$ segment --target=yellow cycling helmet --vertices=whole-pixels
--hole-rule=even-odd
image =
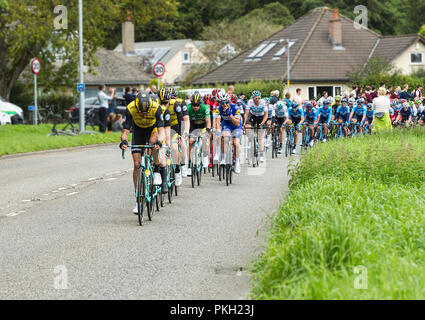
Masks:
[[[191,100],[192,105],[196,105],[196,106],[200,105],[202,101],[202,97],[198,91],[197,91],[192,95]]]
[[[136,108],[139,113],[148,113],[152,107],[153,106],[153,102],[151,97],[145,92],[139,92],[139,93],[136,98],[135,103]]]
[[[170,92],[167,88],[164,87],[160,89],[159,94],[159,98],[161,102],[162,103],[166,101],[169,101],[171,97],[171,93]]]

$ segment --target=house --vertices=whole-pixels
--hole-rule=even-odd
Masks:
[[[419,35],[408,35],[384,37],[367,28],[356,25],[354,21],[342,15],[338,14],[338,10],[331,10],[325,7],[321,7],[312,10],[293,23],[284,28],[210,72],[194,81],[194,85],[212,85],[216,83],[226,83],[247,82],[253,79],[260,80],[282,80],[286,82],[288,74],[288,42],[289,44],[289,74],[290,84],[289,91],[293,97],[297,88],[301,88],[304,98],[312,99],[326,90],[332,97],[348,90],[348,73],[366,64],[368,60],[374,57],[383,57],[407,74],[425,66],[425,38]]]
[[[200,41],[194,41],[190,39],[171,40],[161,41],[138,42],[134,42],[134,24],[130,21],[123,22],[122,35],[122,43],[117,46],[114,51],[123,53],[128,56],[137,56],[142,62],[147,73],[152,73],[152,67],[157,62],[162,62],[165,66],[165,74],[160,80],[168,85],[175,85],[175,80],[194,64],[204,63],[208,63],[209,59],[202,52],[199,47],[203,43]]]
[[[100,48],[96,51],[95,56],[99,62],[99,66],[93,68],[92,72],[85,72],[84,77],[86,88],[85,98],[97,97],[97,94],[99,85],[104,84],[108,87],[113,87],[117,89],[117,92],[123,92],[126,86],[127,87],[147,88],[152,78],[152,76],[144,72],[142,66],[140,59],[134,56],[127,56],[120,52]]]

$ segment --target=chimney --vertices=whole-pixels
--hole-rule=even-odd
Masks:
[[[334,19],[330,20],[329,27],[329,37],[331,42],[334,46],[341,47],[342,45],[342,22],[338,15],[338,9],[334,9],[333,12],[333,18]]]
[[[122,43],[123,53],[126,55],[134,55],[135,53],[134,43],[135,41],[135,31],[134,24],[132,23],[130,15],[127,16],[127,21],[123,22],[122,25]]]

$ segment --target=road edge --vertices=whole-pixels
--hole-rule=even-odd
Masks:
[[[38,151],[30,152],[19,153],[7,155],[0,156],[0,161],[4,159],[19,158],[29,156],[45,154],[71,151],[85,149],[90,149],[103,146],[119,145],[117,144],[119,143],[115,142],[109,143],[110,142],[106,143],[96,144],[92,144],[81,146],[71,147],[67,147],[55,149],[51,149]]]

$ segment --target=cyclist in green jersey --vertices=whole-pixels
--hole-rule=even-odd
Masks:
[[[189,115],[190,123],[190,127],[189,154],[189,158],[195,141],[196,137],[203,134],[202,143],[202,147],[203,157],[202,162],[204,168],[207,168],[209,163],[209,133],[211,129],[211,121],[209,109],[207,105],[202,102],[202,98],[199,92],[195,92],[191,98],[191,102],[188,106],[187,110]],[[208,134],[204,134],[205,130]]]

